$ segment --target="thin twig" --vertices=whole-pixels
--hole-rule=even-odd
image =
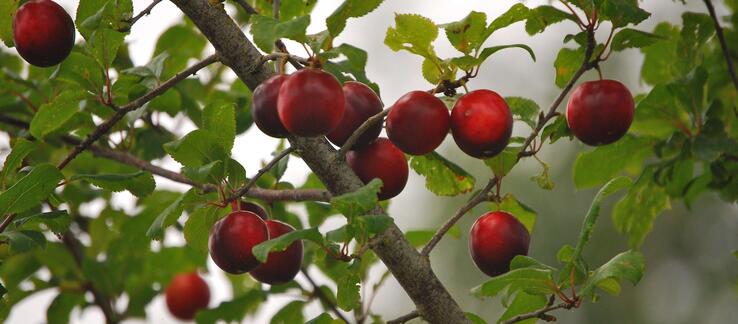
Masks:
[[[335,303],[329,298],[324,293],[319,286],[313,279],[309,274],[306,268],[301,268],[301,272],[305,278],[306,278],[313,288],[314,295],[320,299],[323,303],[327,305],[333,313],[346,323],[350,323],[347,319],[338,309]]]
[[[428,243],[422,248],[421,255],[422,255],[427,257],[433,249],[450,229],[468,212],[480,203],[487,200],[489,192],[497,185],[497,178],[491,178],[485,187],[463,206],[436,232]]]
[[[252,7],[247,1],[243,0],[234,0],[237,4],[243,8],[248,14],[253,15],[258,15],[258,13],[255,8]]]
[[[91,292],[94,298],[94,302],[99,306],[103,313],[108,324],[112,324],[119,323],[120,319],[120,315],[116,313],[109,298],[90,282],[86,285],[86,289]],[[84,258],[83,246],[74,236],[71,232],[68,232],[63,235],[62,240],[64,244],[71,253],[77,265],[81,270]]]
[[[551,119],[559,114],[555,111],[583,73],[597,65],[597,61],[593,62],[590,61],[595,46],[594,31],[591,24],[587,29],[588,42],[585,51],[585,57],[582,64],[562,91],[550,107],[547,114],[539,116],[538,123],[529,136],[525,140],[517,157],[518,160],[528,156],[533,155],[535,151],[529,151],[527,149],[543,128]],[[470,210],[483,201],[486,200],[489,193],[501,179],[493,178],[487,184],[479,193],[458,210],[456,214],[451,218],[438,230],[427,244],[423,248],[421,254],[427,257],[432,250],[453,225]]]
[[[129,20],[129,22],[130,26],[134,25],[136,22],[144,16],[149,15],[154,7],[162,1],[163,0],[154,0],[151,4],[134,17]]]
[[[247,193],[255,184],[260,177],[267,172],[277,164],[281,160],[288,155],[294,151],[294,147],[289,147],[278,154],[266,165],[258,171],[256,175],[249,180],[244,186],[237,190],[234,194],[227,198],[226,203],[233,201],[239,198]]]
[[[154,98],[164,93],[179,82],[196,73],[203,68],[220,60],[218,54],[214,54],[199,62],[176,75],[149,92],[124,106],[120,107],[110,118],[101,124],[83,141],[70,152],[58,166],[58,169],[62,169],[80,153],[86,149],[111,129],[128,113],[139,108]]]
[[[10,224],[15,219],[16,215],[17,214],[9,214],[0,224],[0,233],[2,233]]]
[[[217,190],[216,186],[209,184],[200,184],[193,181],[182,174],[159,167],[126,152],[118,151],[94,145],[91,145],[88,149],[93,155],[134,166],[140,169],[173,181],[189,185],[203,190],[207,192],[213,192]],[[314,201],[327,202],[331,200],[331,195],[327,190],[317,189],[283,189],[277,190],[252,187],[243,196],[260,199],[267,201]],[[14,118],[0,115],[0,122],[18,127],[27,129],[29,127],[28,123],[22,121]],[[70,145],[78,145],[82,141],[71,136],[63,136],[61,140]]]
[[[270,54],[263,56],[261,61],[257,66],[261,66],[267,62],[286,58],[290,61],[293,61],[299,64],[300,68],[309,65],[308,59],[298,56],[283,52],[278,52]]]
[[[369,118],[357,128],[349,138],[345,141],[343,145],[338,151],[338,156],[341,160],[345,155],[355,144],[358,140],[366,131],[372,127],[377,123],[383,121],[384,117],[391,111],[391,107],[385,109],[381,112]]]
[[[388,321],[387,324],[402,324],[407,322],[413,319],[420,317],[420,313],[416,310],[404,315],[399,317],[395,319]]]
[[[501,324],[511,324],[534,318],[546,318],[546,313],[554,310],[561,309],[570,309],[575,306],[567,303],[562,303],[557,305],[552,306],[550,305],[538,310],[529,313],[518,315],[505,321],[501,322]]]
[[[728,71],[730,75],[736,90],[738,90],[738,79],[730,53],[725,39],[723,30],[721,26],[713,5],[711,0],[704,0],[704,2],[714,23],[715,30],[725,59],[728,67]]]
[[[272,0],[273,2],[273,6],[272,8],[273,12],[273,16],[275,20],[279,20],[280,16],[279,14],[280,8],[281,3],[280,0]]]

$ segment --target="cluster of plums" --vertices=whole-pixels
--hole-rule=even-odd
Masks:
[[[31,0],[22,5],[16,12],[13,21],[13,34],[15,46],[19,54],[30,64],[41,67],[47,67],[59,64],[70,54],[75,42],[75,29],[73,21],[70,16],[61,6],[50,0]]]
[[[280,221],[269,219],[268,214],[262,207],[254,203],[241,201],[232,203],[232,212],[214,224],[209,237],[209,249],[210,255],[216,265],[224,271],[231,274],[238,274],[249,273],[255,280],[272,285],[287,283],[292,280],[300,270],[303,258],[303,242],[298,240],[289,245],[287,249],[282,252],[270,252],[265,263],[259,262],[253,254],[252,248],[261,243],[293,231],[293,227]],[[207,307],[209,303],[210,294],[207,284],[195,273],[185,273],[175,276],[168,286],[165,292],[166,303],[171,314],[182,320],[190,320],[194,318],[196,312]]]
[[[451,113],[440,99],[428,92],[412,91],[400,98],[392,107],[386,119],[387,138],[378,138],[382,128],[382,123],[376,123],[361,135],[346,156],[347,163],[365,183],[377,177],[384,182],[379,197],[382,201],[396,196],[404,189],[409,173],[405,154],[424,155],[436,149],[450,131],[461,150],[474,157],[485,158],[494,156],[503,150],[509,141],[512,131],[512,116],[507,105],[502,97],[490,90],[477,90],[464,95],[458,100]],[[349,81],[342,86],[334,76],[320,69],[306,68],[289,75],[275,75],[254,90],[252,112],[254,121],[259,129],[269,136],[281,138],[291,135],[306,137],[326,136],[329,141],[338,146],[344,145],[350,136],[368,119],[382,112],[383,103],[376,93],[365,84]]]

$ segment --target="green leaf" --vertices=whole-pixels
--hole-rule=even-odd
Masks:
[[[30,126],[30,131],[33,136],[40,139],[51,133],[61,127],[77,113],[81,110],[80,105],[80,101],[86,96],[84,92],[78,89],[74,89],[63,92],[51,101],[40,106],[38,111],[32,120]]]
[[[279,18],[283,21],[290,20],[300,16],[309,15],[315,7],[317,0],[283,0],[280,4],[280,13]],[[265,11],[259,11],[266,16],[267,12]],[[274,5],[269,4],[270,9]]]
[[[573,138],[573,135],[571,131],[568,127],[565,115],[561,115],[556,117],[553,123],[548,124],[541,133],[541,140],[545,141],[546,139],[550,139],[550,143],[553,144],[559,139],[563,137]]]
[[[196,130],[191,132],[181,139],[164,145],[166,152],[170,154],[172,158],[186,167],[199,167],[215,161],[228,159],[229,155],[219,143],[218,139],[208,131],[204,130]]]
[[[623,189],[630,187],[633,183],[631,179],[627,177],[618,177],[611,180],[601,188],[593,200],[583,222],[578,241],[570,260],[569,266],[561,272],[565,274],[570,272],[571,267],[574,267],[574,263],[579,261],[585,245],[587,244],[590,239],[600,212],[600,205],[605,198]]]
[[[4,215],[22,212],[35,207],[52,194],[58,183],[64,178],[60,171],[50,164],[40,164],[35,167],[25,176],[7,190],[7,191],[0,193],[0,215]]]
[[[374,179],[366,185],[360,188],[355,191],[331,198],[331,206],[350,219],[354,217],[368,214],[369,212],[373,210],[377,202],[377,195],[382,185],[381,179]]]
[[[447,24],[442,26],[445,30],[446,35],[451,44],[458,50],[464,54],[468,54],[482,45],[486,39],[486,14],[481,12],[472,11],[467,17],[459,21]]]
[[[665,140],[669,138],[673,133],[681,128],[689,130],[691,124],[690,117],[684,106],[677,103],[677,98],[667,86],[661,85],[656,85],[647,96],[638,102],[635,112],[634,120],[629,131],[630,133],[647,136]]]
[[[673,26],[665,22],[657,25],[652,34],[660,35],[667,40],[640,49],[644,54],[644,60],[641,70],[641,77],[647,83],[652,85],[669,83],[675,78],[682,74],[681,67],[686,63],[691,66],[691,63],[682,55],[690,53],[677,53],[677,44],[680,39],[680,27]],[[639,121],[636,115],[635,121]]]
[[[554,64],[556,72],[556,77],[555,81],[556,85],[562,88],[570,81],[583,62],[584,58],[584,51],[581,47],[575,50],[567,48],[562,48],[559,52]]]
[[[361,306],[360,301],[361,301],[360,288],[361,278],[357,272],[358,270],[359,261],[354,261],[348,268],[346,272],[336,281],[337,289],[337,305],[342,309],[346,311],[350,311]]]
[[[208,238],[212,227],[216,222],[224,217],[227,212],[227,208],[220,208],[213,206],[206,206],[202,208],[196,208],[194,212],[190,213],[184,227],[183,234],[188,246],[192,247],[194,250],[207,253],[208,249]]]
[[[474,324],[487,324],[487,323],[484,319],[477,315],[469,312],[465,312],[466,317]]]
[[[84,294],[69,292],[62,292],[56,296],[49,306],[46,313],[46,317],[48,321],[48,324],[65,324],[69,323],[70,316],[73,309],[83,304],[84,300]]]
[[[574,184],[578,189],[594,187],[606,182],[626,170],[630,171],[630,173],[638,173],[647,157],[652,153],[653,146],[654,142],[646,138],[627,136],[612,144],[597,147],[592,150],[579,153],[574,163],[573,172]]]
[[[232,104],[228,104],[220,106],[212,105],[206,105],[202,114],[202,129],[203,129],[211,133],[216,139],[225,152],[230,152],[233,147],[235,139],[236,131],[235,106]]]
[[[24,230],[22,231],[7,231],[0,234],[0,238],[9,242],[10,248],[14,253],[23,253],[37,247],[45,248],[46,240],[43,234],[37,231]]]
[[[605,264],[595,270],[587,280],[582,289],[580,294],[584,296],[591,294],[597,285],[607,279],[614,278],[620,280],[624,279],[629,281],[634,285],[638,283],[642,277],[645,270],[644,259],[642,254],[636,251],[629,251],[618,254]]]
[[[219,184],[223,178],[224,174],[224,169],[222,161],[218,160],[207,164],[203,166],[194,168],[190,168],[186,167],[182,169],[183,174],[194,181],[198,183],[206,183]]]
[[[200,31],[196,29],[193,25],[175,25],[166,30],[158,39],[153,53],[154,57],[150,63],[145,66],[149,67],[156,66],[157,68],[153,71],[158,71],[158,65],[164,60],[156,60],[164,53],[168,54],[166,58],[165,73],[158,72],[163,77],[169,77],[187,68],[189,60],[193,58],[199,58],[208,42]]]
[[[653,182],[653,171],[647,168],[641,175],[636,184],[631,187],[626,196],[617,203],[614,208],[612,214],[613,222],[617,230],[628,235],[629,239],[629,244],[633,247],[637,247],[642,244],[646,235],[651,231],[655,217],[664,210],[669,209],[671,205],[669,197],[665,190]]]
[[[544,5],[545,6],[540,6],[530,10],[526,23],[525,29],[529,35],[534,35],[542,32],[549,26],[562,21],[567,20],[575,21],[575,18],[570,14],[560,10],[552,6]]]
[[[529,125],[531,128],[535,128],[537,121],[536,119],[540,111],[539,105],[534,101],[526,98],[518,97],[506,97],[505,101],[509,107],[511,112],[516,120],[522,121]]]
[[[436,64],[433,59],[423,59],[422,68],[422,73],[424,78],[430,83],[434,85],[438,84],[441,80],[442,72]],[[453,58],[451,62],[463,68],[459,62],[455,62]],[[477,61],[475,59],[472,65],[476,65]]]
[[[478,297],[493,297],[500,293],[503,289],[507,288],[507,294],[510,295],[516,292],[521,291],[535,295],[548,295],[554,292],[551,287],[555,286],[552,276],[552,271],[548,270],[533,268],[518,268],[493,278],[472,290],[473,294]]]
[[[5,181],[8,175],[16,171],[21,165],[26,156],[36,149],[37,147],[36,143],[27,140],[23,138],[17,138],[13,146],[11,151],[6,158],[4,162],[2,170],[0,173],[0,189],[4,189]]]
[[[384,42],[392,51],[406,50],[435,62],[439,61],[433,48],[432,43],[438,36],[438,28],[434,22],[427,18],[419,15],[411,14],[395,14],[395,27],[388,28]]]
[[[317,228],[310,228],[306,229],[293,231],[273,239],[261,243],[255,246],[252,250],[255,257],[261,262],[265,262],[270,252],[278,252],[284,250],[296,240],[306,240],[314,242],[320,245],[325,245],[325,240]]]
[[[175,223],[182,213],[184,208],[185,207],[181,205],[188,195],[192,195],[193,191],[191,190],[181,195],[160,213],[148,229],[146,234],[148,238],[162,241],[165,229]]]
[[[535,311],[545,306],[547,302],[547,297],[542,295],[533,295],[522,292],[518,292],[512,302],[498,320],[499,323],[512,318],[518,315]],[[516,323],[530,324],[534,324],[538,321],[538,317],[518,322]]]
[[[94,30],[90,38],[87,39],[86,45],[89,49],[92,55],[101,66],[110,67],[118,52],[119,47],[124,44],[124,40],[125,34],[112,29],[108,26],[106,26]]]
[[[333,38],[337,37],[344,29],[349,18],[354,18],[361,17],[375,10],[384,0],[345,0],[326,20],[326,24],[328,31]]]
[[[90,92],[97,94],[101,92],[102,87],[104,80],[102,68],[99,65],[93,58],[78,51],[73,50],[70,54],[58,67],[52,76],[58,80],[78,85]]]
[[[322,314],[304,323],[307,324],[332,324],[334,320],[332,316],[330,314],[326,313],[322,313]]]
[[[550,190],[554,189],[555,183],[551,180],[550,175],[550,168],[548,164],[544,162],[539,160],[538,162],[542,165],[542,169],[541,173],[530,177],[530,179],[534,181],[541,189]]]
[[[5,13],[5,14],[0,15],[0,40],[2,40],[6,47],[10,48],[14,46],[13,30],[13,22],[14,16],[20,0],[9,0],[0,2],[0,12]]]
[[[474,187],[475,183],[475,178],[462,168],[435,152],[430,153],[422,156],[414,156],[411,160],[410,165],[415,172],[425,177],[426,180],[425,184],[427,189],[439,196],[455,196],[461,194],[470,192]]]
[[[270,17],[256,15],[251,18],[252,20],[251,32],[254,37],[254,43],[263,51],[268,53],[272,52],[275,40],[282,38],[292,39],[298,42],[307,42],[306,33],[307,28],[310,23],[310,16],[302,16],[288,21],[280,22]]]
[[[241,296],[235,298],[229,301],[224,301],[216,307],[199,311],[196,316],[196,322],[199,324],[213,324],[223,322],[235,322],[242,321],[246,314],[257,310],[260,305],[266,301],[266,294],[258,289],[254,289]]]
[[[484,162],[493,172],[497,178],[501,178],[508,174],[517,163],[518,159],[517,155],[522,149],[519,147],[508,146],[499,154],[493,158],[485,159]]]
[[[600,20],[606,20],[611,21],[614,27],[623,27],[629,24],[638,24],[649,17],[651,14],[638,7],[638,0],[594,0],[598,12]]]
[[[30,225],[43,224],[50,230],[58,234],[62,234],[67,231],[71,222],[70,216],[66,210],[61,210],[59,211],[54,211],[20,216],[14,221],[15,227],[26,229],[35,229]]]
[[[143,197],[149,195],[155,188],[156,183],[151,173],[146,171],[140,171],[135,173],[123,174],[78,174],[73,176],[69,181],[83,180],[103,189],[118,192],[126,190],[138,197]]]
[[[492,203],[492,210],[500,210],[505,211],[511,214],[521,222],[525,226],[529,233],[532,233],[537,217],[537,213],[531,208],[520,202],[511,194],[508,194],[503,197],[499,203]]]
[[[648,46],[665,39],[663,36],[629,28],[625,28],[617,32],[612,39],[611,49],[615,51],[621,51],[628,48],[642,48]]]
[[[423,246],[428,243],[433,236],[437,232],[434,230],[410,230],[405,232],[405,238],[409,241],[412,246],[417,248]]]
[[[485,39],[487,38],[496,31],[511,25],[517,22],[522,21],[528,19],[530,10],[522,4],[519,3],[514,5],[504,13],[492,21],[486,31]]]
[[[493,54],[501,50],[511,48],[519,48],[525,50],[535,62],[536,61],[536,57],[532,49],[528,45],[522,44],[512,44],[508,45],[504,45],[488,47],[483,50],[482,51],[479,56],[479,65]]]
[[[302,323],[304,322],[303,309],[307,303],[303,301],[297,300],[289,303],[280,309],[271,319],[270,324],[283,324]]]

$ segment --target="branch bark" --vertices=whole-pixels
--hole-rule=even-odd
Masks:
[[[703,0],[713,21],[716,32],[728,69],[729,74],[735,87],[738,91],[738,77],[736,73],[732,59],[725,39],[723,30],[721,26],[713,5],[711,0]]]
[[[393,274],[416,305],[419,313],[427,320],[433,323],[470,323],[462,310],[433,272],[428,259],[420,255],[409,243],[396,225],[392,225],[385,232],[378,235],[372,240],[371,247]],[[211,7],[204,0],[172,0],[195,24],[210,41],[221,56],[224,63],[229,66],[246,85],[253,89],[274,73],[263,66],[258,66],[262,56],[223,9]],[[341,194],[353,191],[363,186],[362,182],[324,138],[294,138],[289,141],[306,163],[333,194]],[[382,212],[377,205],[377,211]]]
[[[338,317],[346,323],[349,323],[348,319],[339,311],[335,303],[329,298],[323,292],[320,287],[313,279],[309,274],[307,268],[301,268],[301,272],[305,278],[306,278],[313,288],[313,294],[329,307],[332,312]]]

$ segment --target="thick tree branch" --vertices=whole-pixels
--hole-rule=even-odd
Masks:
[[[301,272],[311,285],[313,289],[313,294],[321,300],[324,304],[328,306],[333,313],[343,321],[346,323],[349,323],[348,319],[340,312],[333,300],[324,294],[320,287],[313,279],[309,274],[307,268],[301,268]]]
[[[735,68],[724,35],[723,29],[720,24],[714,7],[711,0],[703,0],[713,21],[716,32],[722,51],[724,57],[727,65],[729,74],[735,87],[738,91],[738,77],[736,74]]]
[[[162,94],[181,81],[205,67],[219,60],[217,53],[199,62],[187,69],[179,73],[156,88],[142,96],[116,110],[115,114],[96,128],[87,138],[73,148],[73,149],[58,166],[58,169],[62,169],[80,153],[86,149],[101,137],[109,132],[127,113],[137,109],[156,97]]]
[[[427,258],[423,258],[408,242],[398,227],[393,224],[384,232],[372,239],[371,247],[392,273],[416,305],[420,314],[427,320],[433,323],[468,323],[469,321],[459,306],[433,272]],[[223,62],[231,68],[242,81],[252,89],[271,76],[273,72],[264,67],[257,66],[262,56],[259,52],[222,8],[210,7],[205,0],[170,0],[188,16],[209,40],[223,58]],[[333,194],[341,194],[354,191],[363,186],[362,182],[345,162],[337,156],[337,151],[323,138],[291,138],[290,142],[311,169]],[[383,211],[377,206],[378,213]]]

